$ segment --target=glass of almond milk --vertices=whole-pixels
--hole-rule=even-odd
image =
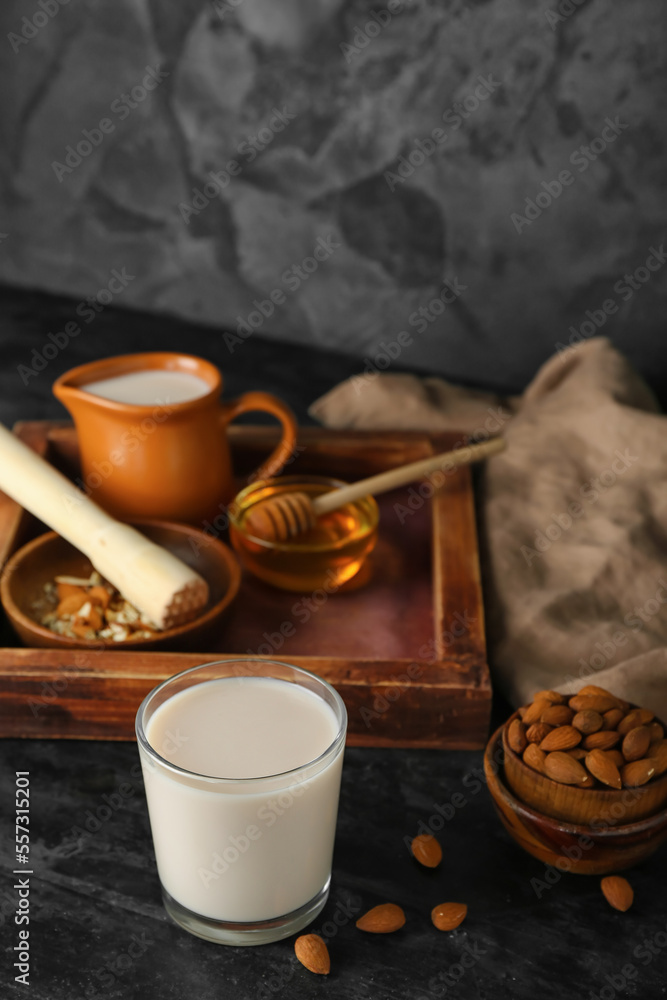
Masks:
[[[344,703],[333,687],[312,673],[282,662],[240,658],[204,664],[171,677],[152,691],[138,709],[136,730],[158,870],[166,909],[173,919],[188,931],[210,941],[233,945],[258,945],[289,936],[311,922],[322,909],[328,896],[347,719]]]

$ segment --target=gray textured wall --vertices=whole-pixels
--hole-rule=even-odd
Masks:
[[[378,0],[113,0],[5,2],[0,10],[2,92],[0,281],[83,296],[102,293],[101,299],[235,328],[239,317],[270,336],[342,348],[370,358],[404,328],[414,335],[395,365],[427,368],[472,381],[519,386],[574,328],[609,333],[643,368],[653,364],[667,289],[667,266],[645,261],[665,237],[666,14],[664,0],[475,0]],[[112,270],[133,276],[107,290]]]

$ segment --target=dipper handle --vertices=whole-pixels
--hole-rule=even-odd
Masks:
[[[312,507],[317,517],[368,495],[376,495],[407,484],[423,476],[440,469],[445,472],[456,467],[472,463],[496,454],[505,448],[505,439],[497,436],[485,442],[460,448],[408,464],[331,491],[318,497],[312,501]]]

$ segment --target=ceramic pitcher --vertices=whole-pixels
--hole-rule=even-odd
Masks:
[[[275,415],[282,424],[282,440],[255,475],[256,479],[277,475],[294,448],[297,428],[294,416],[286,404],[268,393],[252,391],[230,402],[221,402],[222,376],[217,367],[203,359],[180,353],[153,352],[113,357],[82,365],[63,374],[54,384],[53,392],[69,411],[77,428],[84,488],[94,500],[115,516],[124,519],[146,517],[186,521],[196,524],[218,512],[235,494],[226,426],[240,413],[261,410]],[[171,373],[182,372],[202,380],[201,395],[179,402],[164,398],[148,403],[120,402],[86,391],[86,385],[124,375],[157,370]]]

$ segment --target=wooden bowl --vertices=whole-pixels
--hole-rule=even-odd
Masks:
[[[36,621],[32,607],[34,601],[43,596],[43,586],[57,575],[89,576],[93,568],[88,558],[55,532],[49,532],[34,539],[17,551],[7,563],[0,579],[0,596],[9,621],[21,640],[31,647],[74,649],[113,648],[119,651],[192,648],[214,633],[222,617],[238,592],[241,575],[240,564],[228,546],[204,532],[185,524],[148,520],[135,522],[135,527],[157,544],[167,549],[198,572],[209,584],[210,594],[207,606],[197,618],[185,624],[162,631],[149,638],[139,638],[126,641],[76,639],[58,635]]]
[[[560,870],[580,874],[601,875],[630,868],[653,854],[667,838],[667,809],[661,809],[645,819],[630,823],[622,823],[613,818],[578,824],[557,819],[526,804],[513,794],[505,781],[504,768],[506,761],[501,726],[492,736],[485,751],[484,767],[487,784],[497,812],[505,828],[520,847],[539,860]]]
[[[608,789],[595,788],[585,789],[557,782],[529,767],[507,743],[507,728],[512,719],[521,717],[517,711],[507,721],[502,730],[502,742],[505,755],[504,762],[504,778],[507,785],[517,798],[541,813],[566,822],[590,825],[599,820],[627,824],[649,817],[667,805],[667,773],[638,788]]]

